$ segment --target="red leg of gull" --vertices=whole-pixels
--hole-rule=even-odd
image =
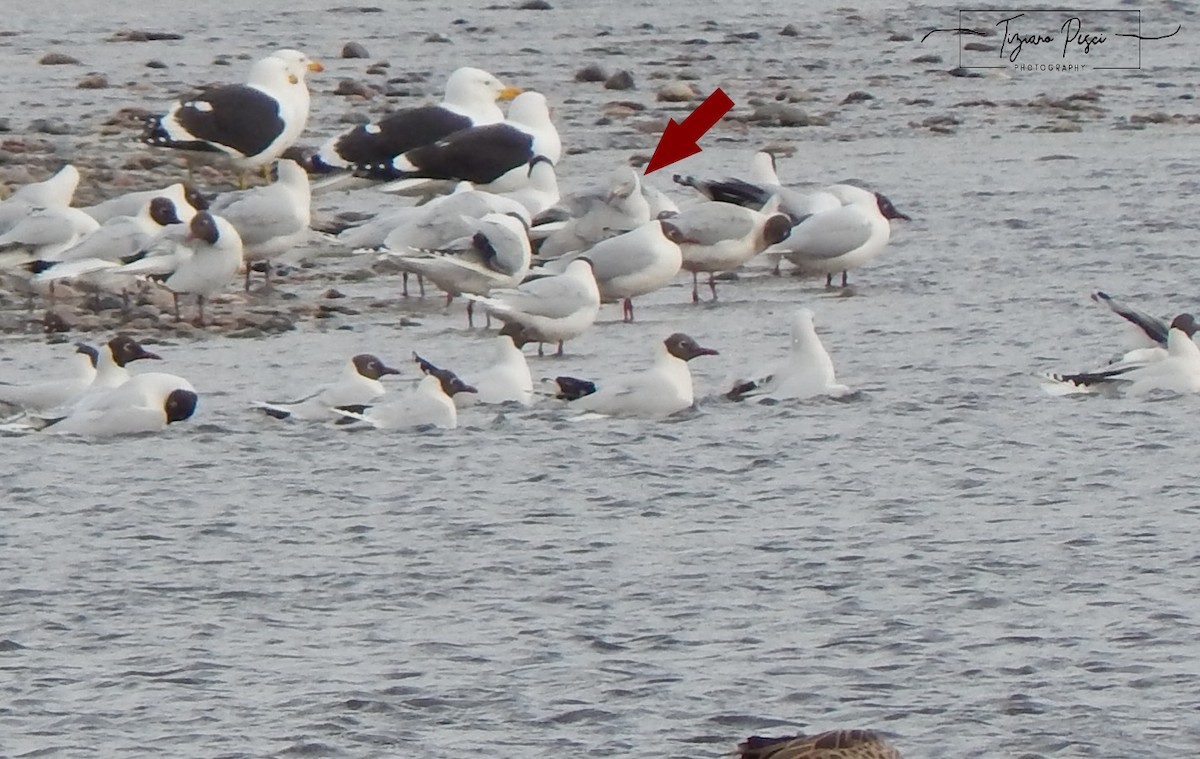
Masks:
[[[714,273],[710,272],[709,277],[709,285],[711,292],[713,302],[717,301],[717,293],[716,288],[715,277]]]
[[[474,327],[473,320],[474,300],[467,300],[467,307],[468,325],[470,329]]]
[[[843,288],[848,287],[848,276],[846,271],[842,271],[841,284]]]
[[[205,326],[204,310],[205,298],[203,295],[197,295],[198,319],[197,326],[201,327]]]
[[[544,344],[540,342],[538,344],[538,356],[540,357],[544,356]]]
[[[450,306],[452,302],[454,297],[452,293],[447,293],[446,296],[446,304],[445,302],[446,308]]]
[[[692,271],[693,279],[692,302],[697,303],[699,302],[698,287],[698,272]]]
[[[417,277],[420,297],[424,298],[426,294],[425,287],[422,275],[418,274]]]
[[[406,298],[409,297],[408,286],[408,281],[409,275],[407,271],[402,274],[402,296]]]
[[[558,344],[557,350],[555,355],[560,357],[564,355],[564,341],[560,340]]]
[[[634,322],[633,307],[631,298],[626,298],[623,302],[623,321],[629,323]]]
[[[247,261],[245,264],[246,268],[244,282],[244,292],[249,292],[250,288],[251,263]]]
[[[174,307],[175,319],[176,323],[181,321],[180,309],[179,304],[179,298],[178,294],[173,292],[172,294]]]
[[[828,273],[826,280],[826,288],[832,288],[833,286],[832,281],[833,283],[833,277],[832,273]]]

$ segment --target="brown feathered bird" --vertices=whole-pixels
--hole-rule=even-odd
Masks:
[[[762,737],[754,735],[738,745],[739,759],[902,759],[899,751],[873,731],[856,729],[831,731],[809,736]]]

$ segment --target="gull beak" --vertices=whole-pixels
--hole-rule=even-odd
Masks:
[[[698,346],[695,352],[693,357],[703,356],[708,355],[714,356],[720,354],[717,350],[709,348],[703,347]]]
[[[314,61],[310,61],[307,67],[308,71],[317,73],[322,72],[325,70],[323,65],[318,61],[312,60]]]
[[[143,351],[141,355],[137,358],[144,359],[157,360],[161,360],[161,356],[155,353],[147,351]]]
[[[510,101],[523,92],[522,88],[516,87],[506,87],[498,94],[498,100],[503,101]]]
[[[461,392],[477,394],[478,390],[473,386],[465,385],[458,391]]]
[[[381,377],[388,375],[399,375],[402,373],[397,369],[391,367],[385,366],[380,369],[379,373]]]

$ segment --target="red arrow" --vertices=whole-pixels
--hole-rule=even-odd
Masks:
[[[723,117],[733,107],[734,102],[718,87],[681,123],[677,123],[674,119],[670,119],[651,158],[644,171],[646,175],[700,152],[701,148],[697,145],[697,141]]]

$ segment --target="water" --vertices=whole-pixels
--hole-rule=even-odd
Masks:
[[[1192,755],[1198,747],[1196,496],[1191,469],[1196,401],[1044,397],[1030,372],[1090,366],[1116,348],[1117,321],[1086,297],[1098,287],[1164,314],[1195,307],[1185,279],[1197,225],[1189,203],[1198,161],[1194,125],[1117,129],[1129,115],[1159,110],[1193,116],[1186,44],[1166,47],[1181,65],[1105,77],[958,80],[908,61],[929,49],[884,41],[888,33],[944,25],[944,15],[883,3],[829,13],[779,6],[767,12],[694,4],[605,18],[593,5],[559,0],[556,11],[511,13],[417,3],[399,14],[331,14],[306,1],[251,20],[168,2],[152,21],[112,4],[62,4],[61,15],[7,17],[5,102],[72,106],[84,120],[165,95],[121,87],[84,92],[45,83],[82,74],[32,65],[42,50],[67,49],[117,82],[214,79],[213,55],[301,41],[332,69],[315,94],[314,134],[328,133],[348,105],[320,91],[364,64],[333,58],[343,41],[357,39],[399,71],[434,70],[429,90],[466,54],[501,56],[496,72],[551,93],[570,149],[562,183],[576,188],[652,142],[623,122],[596,127],[594,105],[617,98],[653,104],[651,75],[682,51],[704,86],[722,84],[736,100],[791,84],[814,91],[813,111],[839,114],[829,129],[721,128],[686,170],[710,175],[741,170],[754,145],[785,140],[799,151],[780,170],[789,180],[866,178],[912,216],[877,263],[851,275],[857,297],[833,298],[814,283],[752,271],[720,288],[720,304],[692,306],[686,279],[638,302],[638,323],[622,325],[615,307],[561,359],[533,360],[534,373],[597,376],[649,363],[653,342],[682,329],[722,354],[694,362],[700,409],[670,422],[573,421],[552,410],[471,410],[457,431],[409,435],[268,423],[247,410],[250,400],[298,394],[330,379],[344,357],[369,349],[396,365],[413,349],[470,377],[486,333],[466,330],[460,306],[423,305],[412,328],[387,310],[302,324],[298,331],[259,341],[216,339],[159,343],[165,369],[193,379],[202,396],[199,417],[160,436],[102,442],[6,436],[5,495],[0,510],[0,756],[519,756],[542,753],[608,756],[720,757],[747,734],[860,726],[886,730],[911,757]],[[742,368],[782,354],[789,312],[809,305],[844,381],[862,392],[855,400],[754,406],[720,400],[723,383]],[[1083,118],[1078,134],[1034,131],[1058,118],[1027,103],[1096,88],[1104,113]],[[1,376],[19,380],[60,358],[67,349],[9,337],[0,348]],[[620,94],[570,82],[570,72],[591,59],[633,70],[641,89]],[[463,16],[498,29],[485,45],[420,44],[429,31],[476,41],[446,21]],[[184,43],[101,44],[109,29],[147,27],[187,33]],[[908,125],[948,112],[963,120],[951,136]],[[337,286],[356,300],[396,286],[383,279]],[[140,67],[150,56],[193,61],[185,70],[154,74]],[[775,36],[786,21],[799,22],[813,42]],[[719,45],[725,33],[756,29],[761,41]],[[840,109],[842,96],[862,88],[877,100]],[[365,200],[324,199],[325,211]],[[579,52],[599,43],[624,53]]]

